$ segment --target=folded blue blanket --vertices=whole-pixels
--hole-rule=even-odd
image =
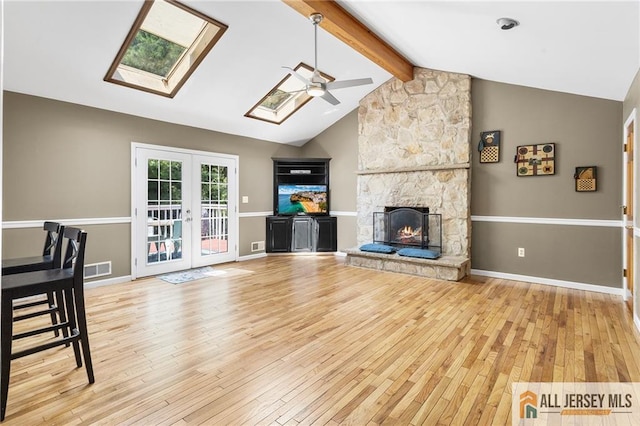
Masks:
[[[399,250],[398,249],[397,254],[401,256],[421,258],[432,259],[438,259],[441,255],[440,253],[435,251],[426,249],[408,248],[403,248]]]
[[[369,243],[371,244],[366,244],[362,245],[359,249],[362,251],[369,252],[381,253],[390,254],[395,252],[396,248],[392,246],[384,245],[385,244]]]

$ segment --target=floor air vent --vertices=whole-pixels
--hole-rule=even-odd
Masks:
[[[112,274],[111,269],[111,261],[104,262],[85,265],[84,270],[84,278],[90,278],[108,275]]]

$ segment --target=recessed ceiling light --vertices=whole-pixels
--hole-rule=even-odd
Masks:
[[[510,18],[502,17],[504,18],[500,18],[496,21],[502,30],[509,30],[519,25],[519,23],[517,20]]]

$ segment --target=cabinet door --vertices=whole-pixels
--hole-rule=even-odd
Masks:
[[[290,252],[291,236],[291,222],[290,218],[274,217],[267,217],[266,221],[267,235],[267,243],[266,252]]]
[[[316,245],[316,251],[321,252],[330,252],[337,251],[337,217],[316,217],[316,220],[318,228],[318,235]]]
[[[311,218],[293,218],[293,225],[292,251],[313,251],[314,247],[314,220]]]

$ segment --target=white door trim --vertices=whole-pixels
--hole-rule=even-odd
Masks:
[[[633,223],[628,223],[623,211],[622,216],[623,225],[627,225],[634,226],[634,238],[635,240],[637,234],[636,230],[638,221],[638,198],[637,196],[638,188],[634,186],[633,200],[627,200],[627,165],[626,167],[628,153],[623,150],[622,166],[623,180],[623,197],[623,205],[631,205],[633,213]],[[638,182],[639,165],[637,160],[638,146],[637,140],[638,136],[637,111],[635,107],[624,122],[623,131],[623,146],[627,143],[627,139],[629,134],[628,129],[631,124],[633,124],[633,142],[632,152],[634,156],[633,173],[634,184]],[[634,250],[632,262],[634,266],[634,274],[633,278],[634,288],[632,297],[632,301],[634,322],[640,332],[640,316],[637,308],[639,305],[638,286],[640,275],[638,264],[638,255],[637,250]],[[623,269],[626,268],[627,248],[627,236],[628,230],[623,227],[622,232],[622,246],[623,244],[622,257]],[[623,296],[626,301],[629,296],[629,290],[627,278],[623,278]],[[633,240],[631,244],[636,244]]]

